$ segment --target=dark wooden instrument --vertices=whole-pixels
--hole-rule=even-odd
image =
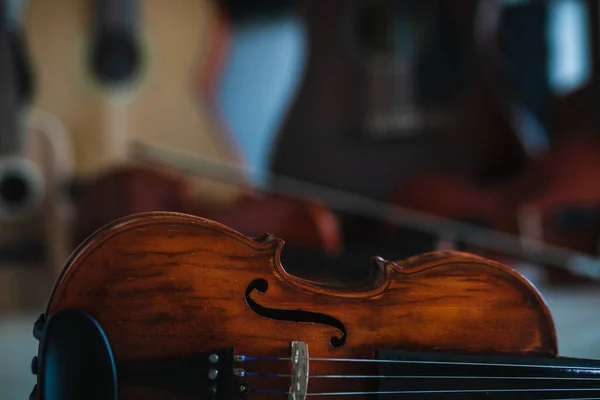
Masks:
[[[33,265],[37,266],[50,264],[60,270],[68,254],[64,238],[69,227],[70,203],[66,195],[65,182],[70,180],[72,156],[70,136],[60,120],[46,110],[30,107],[37,96],[37,72],[32,66],[30,50],[20,17],[19,2],[0,1],[0,256],[2,267]]]
[[[466,221],[497,230],[513,233],[518,233],[515,208],[517,200],[516,194],[511,191],[509,184],[497,184],[486,186],[479,186],[451,175],[428,173],[419,175],[398,188],[390,199],[391,203],[459,221]]]
[[[132,138],[167,145],[230,162],[238,161],[237,151],[212,116],[214,107],[192,88],[200,80],[217,80],[219,61],[212,43],[214,27],[219,24],[216,7],[211,1],[184,2],[175,7],[163,2],[149,2],[133,0],[66,0],[57,5],[42,1],[31,0],[26,7],[25,22],[32,58],[37,70],[38,84],[35,105],[51,112],[59,117],[72,134],[76,157],[73,178],[84,181],[95,178],[116,164],[127,163],[127,144]],[[228,199],[233,197],[213,186],[209,190],[214,199]],[[169,108],[164,107],[164,98],[169,98]]]
[[[532,158],[515,177],[486,186],[477,185],[460,177],[439,173],[419,174],[399,187],[389,201],[403,207],[457,220],[467,221],[522,237],[524,241],[531,240],[593,256],[600,254],[600,187],[597,183],[597,172],[600,168],[600,141],[588,110],[590,93],[588,87],[554,104],[553,123],[556,127],[557,139],[552,147]]]
[[[512,209],[521,221],[521,236],[596,257],[600,254],[600,187],[597,183],[600,164],[600,141],[590,128],[574,131],[573,137],[567,137],[559,141],[556,147],[536,159],[522,175],[512,183],[514,193],[519,195],[518,201]],[[564,281],[576,278],[555,270],[551,276],[556,280]]]
[[[306,25],[308,56],[301,86],[272,149],[271,169],[273,173],[382,200],[389,199],[390,191],[416,173],[437,168],[455,173],[466,179],[488,180],[505,174],[521,162],[522,155],[513,133],[514,128],[508,119],[507,100],[489,81],[500,77],[488,70],[497,63],[488,55],[496,46],[479,31],[477,25],[490,26],[489,21],[479,21],[480,11],[498,1],[345,1],[297,2],[301,16]]]
[[[223,225],[204,219],[176,213],[152,213],[129,216],[105,227],[83,243],[66,264],[53,289],[45,312],[36,323],[34,332],[41,341],[39,357],[33,363],[39,383],[32,397],[41,399],[55,388],[51,376],[63,379],[64,387],[69,386],[68,377],[90,368],[89,361],[105,354],[106,368],[114,370],[115,380],[109,376],[104,394],[116,386],[120,399],[303,399],[314,397],[340,398],[515,399],[598,399],[600,392],[600,361],[559,358],[553,320],[541,296],[529,282],[502,264],[461,252],[434,252],[395,262],[375,257],[367,280],[350,285],[341,273],[335,280],[320,280],[318,270],[301,276],[291,275],[279,261],[284,241],[268,234],[255,241]],[[88,326],[105,345],[97,355],[82,347],[82,366],[60,362],[61,353],[51,353],[50,336],[67,317],[67,313],[85,314],[96,323]],[[54,362],[64,366],[53,375],[45,372]],[[85,398],[96,399],[100,392],[90,391]],[[76,332],[71,331],[72,343],[80,341]]]

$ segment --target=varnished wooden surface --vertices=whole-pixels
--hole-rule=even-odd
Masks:
[[[283,241],[267,236],[262,242],[254,241],[222,225],[196,217],[170,213],[154,213],[125,218],[105,227],[76,251],[64,269],[49,301],[48,314],[67,307],[87,311],[101,323],[112,345],[117,362],[154,359],[188,354],[233,345],[237,353],[255,356],[289,356],[291,340],[308,342],[311,357],[373,357],[376,349],[451,351],[465,353],[504,353],[556,356],[557,348],[553,322],[541,297],[522,277],[504,266],[475,256],[454,252],[437,252],[395,263],[379,260],[369,280],[359,287],[335,290],[290,276],[278,262]],[[301,310],[327,314],[343,323],[347,331],[347,342],[340,348],[332,348],[328,339],[340,333],[337,329],[319,324],[273,320],[257,314],[245,303],[246,286],[258,277],[267,280],[269,287],[264,294],[253,292],[250,297],[262,306],[282,310]],[[123,395],[141,395],[125,387]],[[176,398],[143,393],[148,398]]]

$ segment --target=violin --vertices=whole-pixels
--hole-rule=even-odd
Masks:
[[[255,240],[214,221],[178,213],[158,212],[133,215],[112,222],[84,241],[67,262],[51,292],[45,312],[35,324],[34,334],[41,342],[32,366],[38,381],[31,398],[39,400],[83,398],[90,399],[302,399],[311,398],[538,399],[591,399],[600,397],[600,361],[559,357],[553,319],[540,293],[518,273],[497,262],[457,251],[435,251],[395,262],[374,257],[368,278],[358,284],[347,284],[342,273],[334,280],[318,279],[318,270],[302,276],[289,274],[279,260],[285,241],[267,234]]]

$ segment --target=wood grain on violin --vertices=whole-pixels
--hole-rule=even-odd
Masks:
[[[47,306],[46,318],[62,310],[74,309],[91,315],[108,336],[117,366],[120,398],[210,398],[202,384],[191,382],[175,387],[160,384],[161,377],[135,377],[135,365],[197,354],[209,354],[223,348],[232,348],[238,357],[229,360],[240,370],[219,372],[227,375],[216,390],[244,389],[233,398],[282,398],[292,391],[301,400],[307,395],[290,383],[290,376],[301,370],[290,365],[291,349],[309,351],[310,366],[304,364],[309,395],[344,393],[360,397],[396,398],[403,394],[422,394],[416,398],[511,398],[546,399],[569,398],[568,392],[577,387],[577,398],[590,398],[600,390],[600,384],[589,376],[600,371],[600,363],[557,358],[557,343],[552,318],[540,294],[521,276],[505,266],[473,255],[457,252],[434,252],[395,262],[375,258],[370,277],[357,287],[344,286],[343,276],[336,282],[317,281],[289,275],[279,261],[284,241],[269,235],[254,241],[225,226],[208,220],[177,213],[146,213],[120,219],[98,231],[78,248],[66,265],[56,283]],[[390,378],[398,375],[410,375],[399,381]]]

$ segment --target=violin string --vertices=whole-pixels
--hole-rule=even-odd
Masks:
[[[523,393],[546,392],[550,391],[555,392],[600,391],[600,388],[570,388],[566,389],[554,388],[534,388],[530,389],[526,388],[527,389],[471,389],[439,390],[422,390],[388,391],[367,391],[345,392],[310,392],[306,393],[306,396],[347,396],[370,395],[383,395],[416,394],[458,394],[481,393]],[[254,392],[268,394],[283,394],[288,395],[291,393],[287,391],[270,390],[266,389],[250,389]]]
[[[473,362],[438,361],[408,360],[374,359],[370,359],[316,358],[309,357],[309,361],[337,362],[358,363],[381,363],[404,364],[418,364],[439,365],[462,366],[483,366],[521,368],[530,368],[553,369],[576,371],[588,371],[600,374],[600,367],[571,366],[567,365],[554,365],[532,364],[497,363]],[[237,361],[293,361],[288,357],[257,357],[239,356]]]
[[[320,379],[454,379],[461,380],[459,379],[484,380],[488,379],[497,380],[531,380],[586,381],[600,381],[600,378],[570,377],[540,377],[510,376],[452,376],[410,375],[309,375],[310,380],[315,378]],[[262,372],[244,372],[244,377],[265,377],[288,378],[292,378],[291,374],[264,373]]]

